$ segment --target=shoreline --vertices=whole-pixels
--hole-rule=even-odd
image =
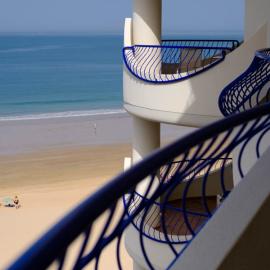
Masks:
[[[124,157],[131,156],[132,126],[132,119],[129,114],[121,115],[90,117],[78,117],[36,120],[0,122],[0,198],[18,196],[22,207],[18,209],[0,207],[1,219],[0,233],[2,242],[0,246],[0,269],[4,268],[12,261],[47,229],[84,199],[89,196],[123,170]],[[167,125],[161,125],[161,135],[163,144],[167,143],[193,130],[194,129]],[[127,263],[130,269],[132,263],[126,254]]]
[[[81,110],[75,111],[69,111],[41,113],[25,114],[0,116],[0,124],[1,122],[12,121],[22,121],[37,120],[52,119],[61,118],[84,117],[104,117],[102,116],[109,117],[114,115],[118,116],[125,115],[129,114],[122,108],[111,108],[106,109],[102,109],[88,110],[79,111]]]
[[[0,157],[3,156],[15,155],[23,153],[27,153],[45,151],[53,149],[61,149],[87,146],[119,144],[131,143],[132,139],[132,117],[127,113],[117,113],[115,114],[101,114],[88,116],[79,116],[59,118],[37,119],[20,120],[16,121],[0,121],[0,132],[1,136],[0,143]],[[172,141],[195,129],[193,128],[182,127],[163,124],[161,126],[161,139],[168,141]]]
[[[10,121],[0,122],[0,131],[1,135],[0,144],[0,192],[20,186],[20,189],[36,183],[33,179],[37,179],[38,186],[42,183],[45,186],[55,182],[67,182],[72,180],[80,180],[91,177],[102,179],[101,183],[110,179],[123,170],[124,157],[130,157],[132,152],[132,118],[126,113],[112,115],[101,115],[46,119],[38,120],[36,119],[20,121]],[[162,145],[166,144],[194,130],[195,129],[162,124],[161,127],[161,137]]]
[[[1,135],[0,146],[0,156],[5,156],[44,151],[55,149],[61,149],[86,146],[115,144],[120,143],[128,143],[130,140],[131,133],[127,132],[131,129],[131,119],[126,112],[119,114],[104,114],[81,116],[54,118],[36,119],[18,120],[0,121],[0,131]]]

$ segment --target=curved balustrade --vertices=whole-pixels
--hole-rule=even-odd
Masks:
[[[123,56],[126,67],[134,76],[144,81],[154,83],[166,83],[184,80],[200,73],[214,66],[224,60],[225,56],[239,45],[239,41],[211,40],[164,40],[161,46],[147,45],[135,45],[131,47],[127,47],[123,48]]]
[[[230,50],[233,50],[240,46],[240,42],[237,40],[221,40],[223,39],[217,40],[207,40],[203,39],[199,40],[200,39],[194,40],[190,39],[176,40],[169,39],[166,39],[162,40],[162,45],[167,46],[181,46],[196,47],[200,46],[207,47],[214,47],[219,48],[217,47],[226,48]]]
[[[262,49],[264,50],[257,51],[253,60],[251,64],[247,70],[241,75],[226,87],[221,93],[219,99],[219,106],[221,111],[225,116],[239,112],[247,110],[256,106],[260,105],[265,102],[269,101],[270,87],[270,49]]]
[[[123,269],[123,263],[121,255],[123,233],[132,223],[136,225],[136,220],[140,219],[139,227],[140,249],[149,268],[154,269],[153,263],[146,247],[145,226],[156,226],[157,232],[163,235],[161,239],[171,251],[174,258],[180,254],[175,245],[176,242],[184,245],[192,240],[199,232],[202,227],[215,213],[218,207],[229,195],[231,187],[227,185],[225,170],[232,152],[236,147],[241,146],[242,151],[248,146],[251,140],[256,141],[257,158],[260,158],[260,146],[266,133],[270,130],[270,103],[251,110],[231,116],[193,133],[171,144],[148,157],[114,179],[97,192],[88,198],[51,229],[16,261],[9,269],[15,270],[20,269],[45,269],[53,264],[59,269],[67,268],[74,269],[82,269],[87,265],[96,269],[102,269],[102,259],[108,260],[106,253],[108,247],[115,247],[115,262],[119,269]],[[209,180],[217,183],[219,198],[218,203],[210,197]],[[175,227],[175,221],[170,225],[168,220],[172,215],[168,212],[176,213],[175,209],[182,210],[177,215],[181,216],[181,223]],[[244,178],[245,172],[242,167],[242,160],[246,158],[239,154],[238,159],[238,169]],[[152,210],[159,209],[159,220],[153,225]],[[219,161],[219,177],[211,180],[211,176],[217,165]],[[200,184],[193,191],[197,192],[198,187],[199,197],[195,196],[195,206],[192,190],[200,178]],[[170,201],[173,194],[180,187],[181,192],[176,192],[177,200]],[[114,259],[110,253],[110,264],[113,269]],[[139,192],[141,184],[145,184],[144,192]],[[174,166],[173,160],[190,162],[181,162]],[[125,196],[125,208],[123,204],[123,196]]]
[[[170,173],[166,175],[166,182],[170,181],[171,178],[178,169],[179,167],[183,167],[181,168],[188,166],[191,161],[192,160],[179,160],[171,162],[170,163],[161,168],[159,178],[163,179],[164,176],[169,166],[170,168]],[[211,169],[211,173],[219,171],[222,166],[224,161],[226,166],[231,164],[232,159],[228,157],[229,158],[223,159],[222,158],[220,159],[215,161],[214,165]],[[198,178],[204,175],[205,175],[205,171],[201,171],[200,173],[196,173],[196,178]],[[193,174],[192,173],[186,177],[186,180],[188,180],[193,177]],[[201,160],[196,160],[197,163],[201,162],[205,162],[205,159],[199,159]]]
[[[176,193],[168,199],[168,202],[165,206],[162,201],[155,201],[149,210],[148,217],[143,225],[141,224],[143,219],[144,212],[143,211],[133,219],[133,225],[145,236],[158,242],[166,243],[167,241],[162,227],[160,215],[160,209],[164,208],[165,223],[167,234],[172,244],[186,244],[191,238],[190,232],[186,225],[184,218],[184,212],[187,212],[191,220],[191,224],[194,230],[198,229],[202,223],[204,223],[208,216],[204,211],[200,198],[203,196],[201,187],[199,185],[205,184],[205,190],[206,200],[212,210],[214,210],[219,202],[223,198],[219,197],[222,193],[220,180],[221,180],[223,176],[223,180],[229,190],[233,187],[232,180],[232,174],[225,171],[227,170],[231,170],[232,160],[231,158],[221,158],[216,160],[214,159],[210,168],[205,168],[199,171],[191,171],[181,182],[178,187],[175,187],[173,193]],[[185,167],[189,166],[190,162],[194,162],[194,160],[182,160],[171,162],[162,168],[157,176],[161,183],[168,183],[180,168],[182,171]],[[132,214],[140,204],[145,198],[136,191],[128,208],[128,214]],[[188,183],[189,187],[186,195],[187,209],[183,210],[183,204],[181,196]],[[199,158],[196,162],[197,166],[207,160]],[[124,199],[124,203],[130,198],[127,194]],[[207,185],[210,190],[207,190]],[[214,180],[216,183],[212,184]],[[217,197],[214,195],[220,195]]]

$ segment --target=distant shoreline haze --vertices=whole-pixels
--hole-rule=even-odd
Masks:
[[[44,31],[39,32],[27,31],[18,32],[14,31],[0,31],[0,36],[7,36],[5,35],[15,36],[19,35],[20,36],[122,36],[123,38],[123,32],[89,32],[77,31],[75,32],[63,31],[57,32],[59,31],[52,31],[48,32]],[[186,36],[191,36],[195,38],[198,36],[214,36],[212,37],[219,36],[232,36],[230,35],[236,36],[243,37],[244,34],[242,30],[238,30],[232,31],[228,30],[216,31],[184,31],[180,32],[174,31],[170,31],[164,30],[163,32],[163,36],[179,36],[177,37]]]

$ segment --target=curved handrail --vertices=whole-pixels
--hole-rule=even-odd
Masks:
[[[133,219],[132,223],[139,232],[149,239],[162,243],[166,243],[167,241],[162,230],[160,215],[160,209],[163,208],[167,215],[166,220],[167,236],[172,244],[185,244],[192,238],[183,218],[184,210],[182,204],[175,206],[176,200],[173,200],[165,203],[159,201],[155,201],[152,205],[148,215],[152,217],[142,225],[142,221],[143,211]],[[189,184],[189,181],[193,181],[193,185],[201,185],[203,182],[203,178],[207,175],[209,185],[214,183],[209,183],[209,180],[212,176],[216,182],[222,180],[219,177],[221,173],[221,169],[225,170],[232,169],[232,158],[221,158],[214,161],[209,171],[206,167],[200,171],[192,170],[190,172],[175,189],[174,192],[183,192],[185,185]],[[161,182],[166,183],[170,181],[177,172],[178,168],[182,166],[182,169],[190,164],[191,160],[172,161],[161,169],[161,172],[158,178]],[[128,210],[128,215],[132,214],[140,204],[142,200],[148,200],[136,191],[129,206],[127,206],[126,201],[128,201],[130,197],[128,195],[124,196],[123,201],[125,206]],[[208,214],[202,213],[201,209],[195,209],[191,210],[186,210],[187,214],[192,218],[197,220],[198,224],[193,227],[198,227],[204,220],[208,218]],[[229,188],[233,188],[230,182],[232,174],[226,174],[226,178],[224,180]],[[190,195],[190,201],[193,200],[199,207],[198,196],[203,194],[196,193],[197,198],[193,198]],[[197,164],[207,161],[204,159],[200,159],[195,161]],[[217,194],[222,192],[218,187],[215,191]],[[166,170],[170,166],[169,173]],[[188,191],[192,192],[192,187]],[[220,184],[220,188],[222,183],[215,183]]]
[[[195,47],[199,46],[214,47],[224,47],[228,49],[233,50],[240,46],[241,42],[237,41],[239,40],[218,39],[195,39],[197,40],[191,39],[174,39],[176,40],[170,39],[163,39],[162,41],[162,45],[177,46],[184,46]]]
[[[256,52],[255,56],[251,64],[246,71],[239,76],[232,82],[222,90],[219,99],[219,107],[223,115],[225,116],[247,110],[256,106],[260,105],[265,102],[269,101],[270,87],[270,49],[263,49]]]
[[[139,79],[147,82],[161,84],[174,82],[183,80],[199,74],[214,66],[224,60],[226,54],[235,49],[240,43],[237,41],[213,40],[164,40],[162,45],[136,45],[123,48],[123,56],[124,62],[127,68],[133,75]]]
[[[12,270],[23,269],[45,269],[54,262],[58,264],[58,269],[62,269],[70,247],[78,239],[82,240],[78,252],[73,252],[76,256],[72,269],[81,269],[90,263],[95,263],[95,269],[99,268],[101,255],[104,249],[114,241],[116,245],[116,261],[119,269],[123,269],[120,254],[122,234],[138,215],[141,215],[140,238],[141,251],[150,269],[154,269],[151,259],[145,247],[145,239],[141,229],[150,217],[151,206],[161,199],[163,203],[160,212],[160,223],[167,245],[175,258],[180,253],[173,244],[168,235],[166,223],[166,206],[172,193],[178,185],[184,182],[185,178],[193,172],[194,177],[189,179],[181,195],[183,215],[184,222],[190,236],[189,241],[191,241],[205,223],[209,220],[216,210],[211,208],[207,200],[207,185],[208,173],[204,174],[203,183],[201,190],[201,213],[207,216],[200,226],[194,226],[190,214],[188,200],[188,194],[196,180],[196,175],[205,169],[210,172],[216,161],[222,158],[227,159],[234,149],[240,145],[243,151],[252,138],[256,138],[257,155],[260,159],[260,145],[264,136],[270,129],[270,103],[245,112],[230,116],[197,131],[177,141],[154,153],[127,171],[116,177],[97,192],[88,198],[65,217],[31,247],[12,265],[8,269]],[[188,166],[183,167],[179,166],[177,170],[172,176],[169,181],[165,181],[166,177],[170,172],[170,166],[167,167],[165,173],[157,184],[156,177],[162,167],[175,159],[180,160],[190,160]],[[141,195],[143,199],[132,213],[127,211],[136,193],[140,183],[147,183],[145,193]],[[223,166],[220,171],[220,195],[224,200],[228,195],[230,191],[226,184]],[[243,155],[239,155],[238,170],[243,171],[241,175],[245,176],[245,168],[241,168]],[[125,208],[123,207],[122,198],[123,194],[130,194]],[[91,234],[95,225],[100,230],[99,234]],[[101,216],[103,223],[97,222]]]

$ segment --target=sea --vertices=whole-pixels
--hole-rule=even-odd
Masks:
[[[0,120],[36,119],[85,115],[122,112],[122,51],[123,37],[119,35],[89,35],[75,36],[63,35],[58,36],[52,35],[0,35]]]
[[[68,117],[85,115],[124,113],[122,106],[122,51],[123,37],[119,35],[61,35],[39,34],[5,34],[0,36],[0,121]]]

